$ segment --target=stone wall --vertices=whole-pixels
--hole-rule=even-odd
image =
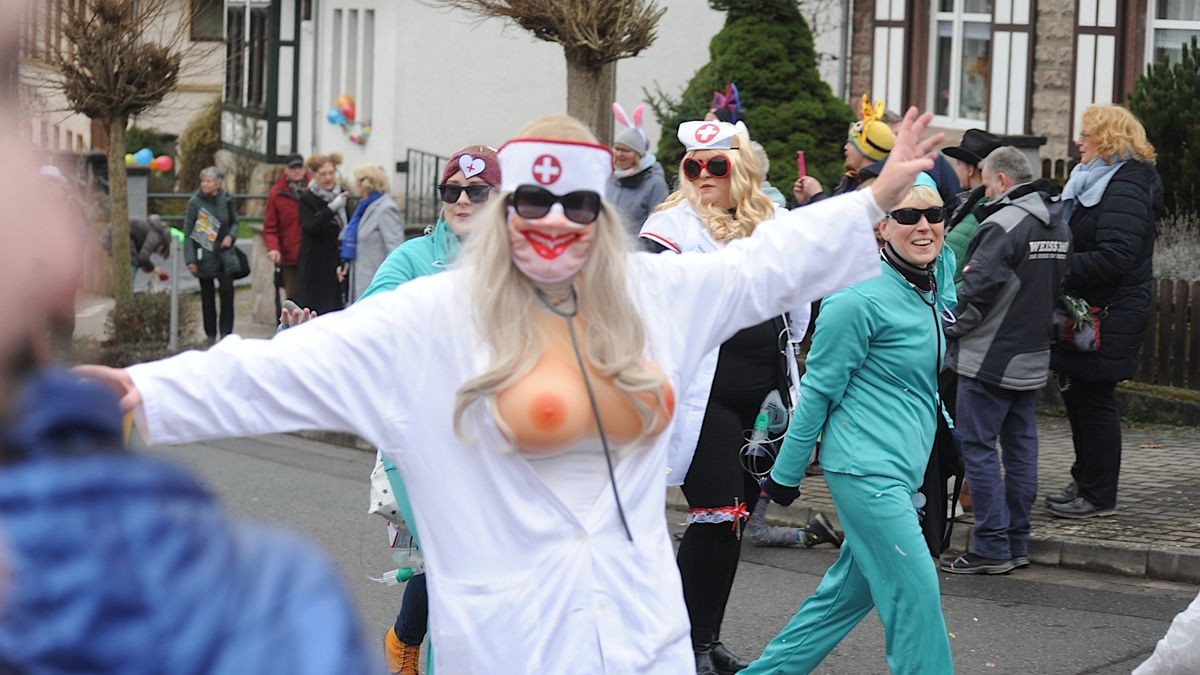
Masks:
[[[1040,0],[1037,5],[1035,54],[1034,58],[1031,130],[1034,135],[1047,137],[1040,153],[1044,159],[1058,160],[1067,158],[1071,140],[1070,129],[1073,93],[1071,89],[1074,64],[1073,43],[1075,0]]]
[[[853,28],[850,53],[850,87],[847,98],[856,113],[858,109],[856,101],[863,93],[871,93],[873,60],[875,0],[857,0],[853,6],[852,22]]]

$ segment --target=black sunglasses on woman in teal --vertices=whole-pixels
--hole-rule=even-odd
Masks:
[[[442,201],[448,204],[457,202],[464,191],[466,192],[470,202],[474,204],[481,204],[487,202],[493,189],[490,185],[467,185],[443,184],[437,186]]]
[[[920,220],[923,215],[928,223],[939,223],[943,221],[945,217],[945,211],[944,207],[937,206],[924,209],[908,208],[897,209],[886,214],[900,224],[909,226],[916,225]]]

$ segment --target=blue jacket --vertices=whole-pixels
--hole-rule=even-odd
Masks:
[[[381,672],[361,642],[362,632],[341,583],[327,559],[307,543],[281,532],[232,524],[197,478],[173,464],[127,453],[122,448],[120,413],[114,396],[107,389],[58,371],[40,375],[27,387],[12,419],[20,421],[5,431],[6,451],[18,458],[0,469],[0,556],[11,571],[0,583],[0,672],[65,673],[301,673],[314,675]]]
[[[935,312],[891,266],[881,260],[881,275],[834,293],[822,300],[800,390],[800,398],[771,476],[781,485],[799,485],[816,443],[821,438],[820,464],[825,470],[859,476],[882,476],[902,481],[914,491],[922,484],[936,428],[939,407],[937,377],[945,345]]]

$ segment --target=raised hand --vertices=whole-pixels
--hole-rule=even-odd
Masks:
[[[905,115],[886,163],[878,178],[869,187],[878,206],[886,213],[900,203],[912,187],[918,174],[932,169],[934,161],[933,151],[944,139],[944,134],[937,133],[921,141],[921,136],[932,119],[932,113],[918,114],[917,108],[911,106]]]

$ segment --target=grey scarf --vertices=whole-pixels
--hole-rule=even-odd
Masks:
[[[330,191],[321,187],[314,178],[308,183],[308,190],[313,194],[318,196],[326,203],[332,202],[340,193],[339,189],[335,186],[334,190]],[[340,228],[344,228],[348,222],[347,219],[344,201],[343,205],[338,209],[334,213]]]

